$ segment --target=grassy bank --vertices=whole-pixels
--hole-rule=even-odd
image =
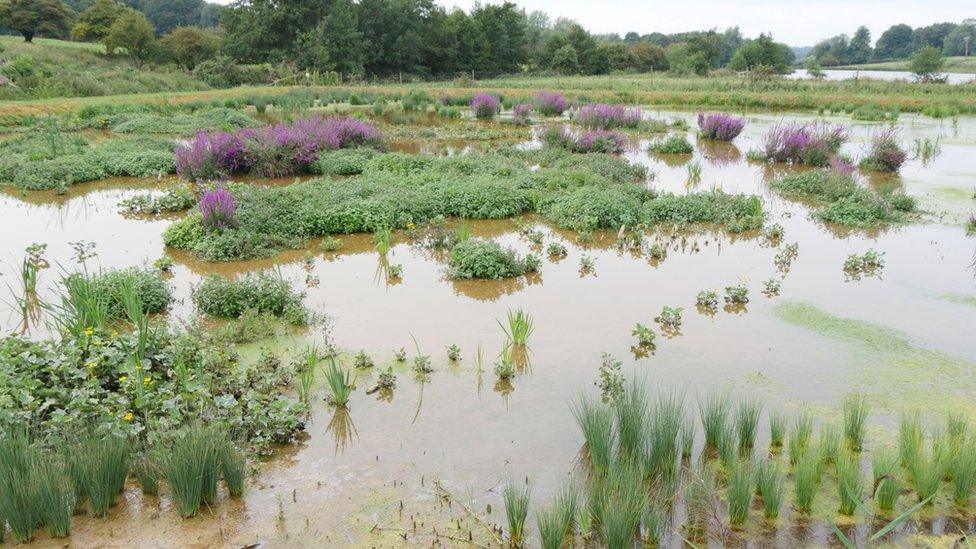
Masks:
[[[976,73],[976,57],[972,56],[968,57],[958,56],[953,57],[946,57],[943,71],[949,73],[955,73],[972,74]],[[839,67],[836,68],[855,70],[907,71],[910,70],[909,67],[910,60],[906,59]]]
[[[340,92],[401,97],[412,91],[424,91],[434,99],[445,96],[466,97],[485,91],[515,100],[531,98],[541,89],[561,92],[570,99],[679,108],[700,109],[806,111],[830,110],[835,112],[852,111],[860,107],[870,107],[888,111],[912,112],[935,111],[962,114],[976,113],[976,86],[889,82],[862,79],[857,81],[799,81],[780,79],[754,83],[734,76],[680,77],[658,74],[564,77],[516,77],[479,81],[459,87],[452,82],[430,82],[399,85],[370,85],[331,87],[247,86],[218,90],[171,91],[183,84],[172,83],[152,89],[164,89],[160,92],[19,101],[0,101],[0,116],[8,119],[50,113],[74,112],[86,106],[129,103],[138,104],[166,102],[176,104],[260,95],[275,96],[296,90],[318,93]]]

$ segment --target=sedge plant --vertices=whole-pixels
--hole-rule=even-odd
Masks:
[[[512,544],[516,545],[520,544],[524,537],[525,527],[531,490],[531,486],[528,481],[521,483],[510,481],[505,487],[503,491],[503,498],[507,521],[509,528],[509,537]]]

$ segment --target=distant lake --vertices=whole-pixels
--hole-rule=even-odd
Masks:
[[[901,80],[914,81],[914,74],[907,71],[856,70],[838,69],[832,69],[830,70],[824,70],[825,80],[844,80],[858,78],[866,78],[890,81]],[[948,83],[953,84],[961,84],[976,81],[976,75],[972,74],[956,73],[948,73]],[[798,69],[786,77],[793,79],[807,79],[812,78],[806,69]]]

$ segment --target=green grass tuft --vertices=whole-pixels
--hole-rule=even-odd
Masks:
[[[531,493],[531,486],[527,481],[524,483],[517,483],[511,480],[505,487],[503,491],[503,497],[506,516],[509,528],[509,536],[510,542],[514,545],[520,544],[524,537],[525,526],[528,510],[529,501]]]

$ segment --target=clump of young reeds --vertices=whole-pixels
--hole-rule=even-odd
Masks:
[[[509,528],[509,538],[511,543],[517,546],[523,540],[525,524],[527,516],[529,502],[531,491],[531,487],[528,481],[521,483],[510,481],[505,487],[503,491],[503,498],[507,521]]]
[[[38,507],[35,500],[35,492],[31,476],[31,449],[25,432],[17,429],[0,439],[0,518],[5,518],[15,538],[19,543],[26,543],[33,539],[35,529],[41,519]]]
[[[613,460],[613,451],[615,444],[614,415],[611,409],[597,398],[582,394],[573,405],[573,413],[584,438],[585,444],[582,453],[594,473],[603,474],[607,472]]]
[[[558,493],[550,506],[537,512],[537,526],[539,531],[541,546],[545,549],[559,549],[568,535],[572,532],[573,522],[579,506],[579,491],[573,484],[567,484]]]
[[[899,458],[903,466],[907,468],[913,457],[921,451],[923,435],[919,414],[916,412],[913,414],[902,414],[901,421],[899,427]]]
[[[770,436],[770,443],[773,448],[782,448],[785,439],[787,424],[787,419],[785,414],[780,411],[774,411],[769,414]]]
[[[857,452],[862,450],[865,433],[866,425],[869,409],[866,398],[863,394],[853,394],[847,396],[844,400],[843,405],[844,427],[844,434],[847,445],[850,450]]]
[[[765,519],[773,520],[778,517],[785,491],[785,478],[778,463],[773,459],[766,459],[759,463],[756,473],[756,480],[757,492],[761,495]]]
[[[820,457],[821,463],[825,465],[830,464],[834,462],[841,448],[840,435],[834,423],[825,423],[821,428],[819,435],[818,449]]]
[[[954,492],[954,501],[958,506],[965,507],[970,501],[976,480],[976,439],[970,438],[961,443],[951,465],[952,477]]]
[[[160,455],[160,466],[171,489],[173,504],[179,514],[185,518],[195,515],[202,504],[214,499],[220,464],[220,450],[224,439],[222,435],[213,428],[195,424],[184,429],[169,442],[168,446]]]
[[[692,415],[685,415],[682,421],[682,425],[680,434],[681,440],[681,457],[684,459],[690,459],[692,455],[695,437],[696,435],[696,424]]]
[[[683,394],[675,391],[668,391],[662,390],[657,395],[651,409],[651,418],[647,434],[648,447],[645,468],[648,474],[666,483],[672,482],[677,478],[679,454],[680,454],[679,441],[685,416],[683,401]]]
[[[649,405],[647,392],[643,382],[636,380],[629,382],[613,407],[616,417],[616,426],[618,455],[622,459],[635,461],[640,459],[643,455],[645,440],[648,430]]]
[[[377,229],[373,236],[374,246],[377,252],[382,255],[386,255],[391,247],[392,234],[390,229],[386,227]]]
[[[684,492],[684,498],[688,517],[685,530],[690,539],[696,540],[706,538],[709,523],[714,521],[717,513],[716,480],[712,469],[700,461],[691,469],[688,481],[685,485]]]
[[[220,471],[228,489],[228,492],[231,497],[238,498],[243,495],[246,476],[246,453],[229,440],[224,440],[220,447]]]
[[[331,401],[337,407],[343,407],[347,406],[353,386],[351,373],[340,368],[333,357],[327,366],[323,368],[327,384],[331,394]]]
[[[744,459],[735,459],[731,465],[727,467],[726,476],[728,485],[727,492],[727,498],[729,513],[729,523],[733,526],[741,526],[747,519],[754,492],[754,473],[751,461]]]
[[[647,491],[643,481],[642,470],[625,462],[617,462],[604,477],[591,480],[590,506],[598,525],[605,544],[609,547],[629,547],[639,532],[639,528],[647,503]]]
[[[83,485],[83,493],[87,496],[92,514],[97,517],[105,517],[109,508],[115,504],[119,495],[122,491],[128,470],[128,445],[125,438],[115,435],[90,432],[75,447],[76,455],[79,465],[80,479]]]
[[[318,348],[311,346],[306,349],[301,354],[296,362],[296,366],[298,381],[297,389],[300,403],[309,404],[312,390],[318,365],[319,355]]]
[[[161,472],[154,456],[147,454],[134,460],[132,466],[132,471],[139,483],[143,493],[149,495],[158,495],[158,485]]]
[[[534,323],[532,317],[522,309],[514,311],[509,310],[507,314],[507,321],[508,327],[497,321],[511,344],[519,346],[525,346],[529,337],[534,330]]]
[[[743,448],[753,448],[758,430],[759,419],[762,409],[762,402],[756,398],[748,398],[740,401],[736,409],[735,416],[735,424],[740,446]]]
[[[62,457],[56,454],[52,455],[36,451],[31,464],[31,478],[36,495],[30,504],[36,506],[37,514],[51,537],[58,538],[66,537],[70,534],[71,519],[75,506],[75,496],[73,486]]]
[[[887,448],[883,448],[874,452],[872,459],[872,469],[874,493],[874,497],[877,508],[882,511],[889,511],[893,509],[901,492],[901,486],[897,476],[898,464],[898,457],[895,452]]]
[[[794,465],[794,479],[795,507],[798,512],[807,514],[811,512],[814,498],[819,487],[821,466],[820,456],[811,449],[805,449],[797,455]]]
[[[908,451],[908,461],[906,467],[912,478],[918,501],[923,501],[936,494],[945,473],[944,465],[934,449],[927,452],[924,447]]]
[[[808,412],[804,410],[799,413],[795,418],[788,442],[788,449],[789,459],[791,464],[796,464],[801,454],[807,449],[812,432],[813,424],[812,418]]]
[[[726,437],[726,433],[729,429],[729,424],[728,419],[732,406],[731,400],[726,394],[712,396],[706,401],[699,400],[699,411],[703,427],[706,447],[717,450],[721,442]]]
[[[843,515],[851,516],[862,502],[864,488],[860,468],[858,455],[848,452],[842,452],[835,461],[835,465],[840,503],[839,512]]]

